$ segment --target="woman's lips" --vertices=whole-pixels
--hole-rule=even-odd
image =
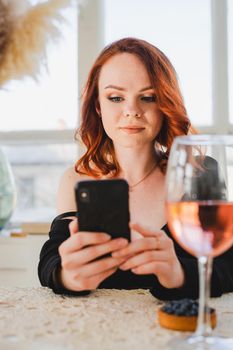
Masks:
[[[142,132],[145,128],[143,127],[130,126],[126,126],[124,127],[120,127],[120,131],[121,130],[126,133],[130,134],[134,134]]]

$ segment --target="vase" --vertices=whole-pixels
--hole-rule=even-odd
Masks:
[[[7,158],[7,157],[2,148],[0,148],[0,231],[4,228],[9,221],[12,215],[15,206],[16,194],[14,179],[12,171],[11,166]]]

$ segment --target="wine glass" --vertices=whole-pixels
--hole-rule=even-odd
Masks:
[[[15,204],[15,187],[14,180],[10,164],[9,163],[5,153],[4,153],[3,149],[0,148],[0,232],[5,226],[9,220],[13,212],[13,211]]]
[[[213,257],[220,255],[231,247],[233,243],[233,136],[223,135],[191,135],[178,137],[174,140],[169,158],[166,179],[166,187],[168,224],[172,234],[182,248],[197,257],[199,270],[199,304],[197,328],[194,334],[187,338],[182,338],[175,341],[177,349],[233,349],[233,339],[212,335],[209,312],[204,311],[209,310],[210,284]]]

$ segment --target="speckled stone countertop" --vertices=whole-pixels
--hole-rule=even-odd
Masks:
[[[187,335],[161,328],[158,323],[157,316],[157,310],[161,303],[145,290],[98,290],[86,297],[68,297],[57,295],[47,288],[37,287],[39,288],[0,288],[0,350],[65,350],[92,350],[123,350],[127,349],[136,350],[169,349],[168,342],[171,338]],[[211,300],[211,305],[217,309],[217,328],[214,332],[221,335],[232,336],[233,322],[233,292],[222,297]]]

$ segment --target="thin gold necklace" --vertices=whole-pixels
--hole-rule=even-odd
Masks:
[[[139,181],[132,185],[129,185],[129,191],[133,191],[135,187],[141,183],[148,177],[149,177],[149,175],[153,172],[157,165],[157,163],[155,163],[148,173],[141,179]]]

